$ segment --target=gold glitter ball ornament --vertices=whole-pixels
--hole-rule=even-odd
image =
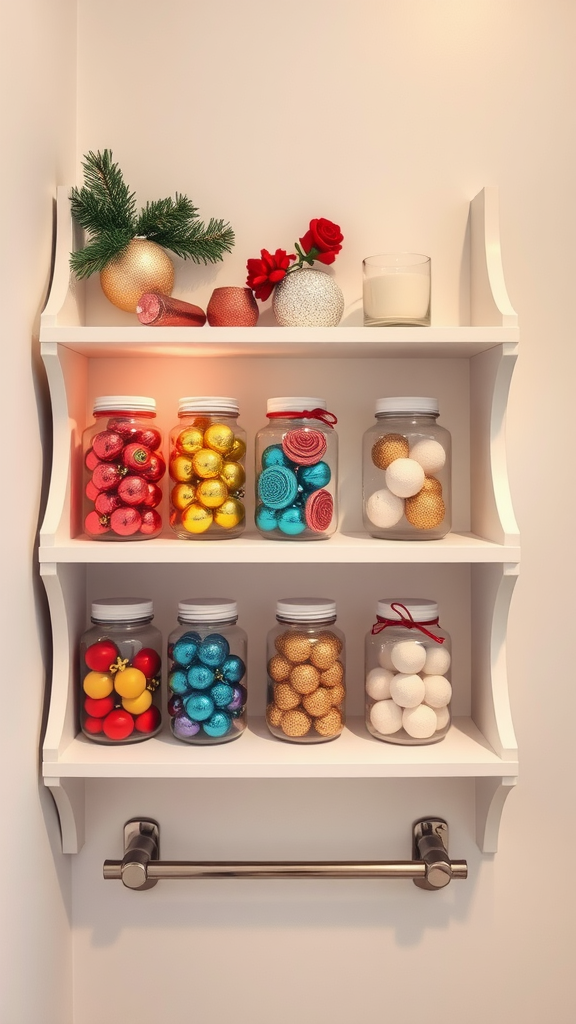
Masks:
[[[266,712],[266,720],[269,725],[277,728],[280,727],[282,716],[285,713],[273,703],[267,705]]]
[[[282,645],[279,649],[292,662],[296,664],[302,663],[308,660],[311,652],[311,641],[305,634],[294,632],[290,632],[282,635]]]
[[[310,656],[310,660],[314,666],[322,670],[327,670],[336,660],[342,649],[342,643],[332,632],[326,632],[320,634],[313,645]]]
[[[341,732],[343,725],[342,716],[338,708],[332,707],[326,715],[314,719],[314,728],[319,734],[326,737],[331,736],[335,736]]]
[[[289,710],[282,715],[280,726],[286,736],[294,738],[305,736],[311,728],[312,720],[308,714],[300,709],[295,710]]]
[[[307,663],[294,665],[290,673],[290,683],[296,692],[300,694],[310,694],[319,686],[320,680],[320,673],[314,666]]]
[[[269,660],[267,668],[268,674],[274,682],[281,682],[288,679],[293,665],[283,656],[278,653]]]
[[[223,466],[221,473],[221,477],[226,484],[230,492],[234,492],[240,490],[245,482],[246,476],[244,467],[240,463],[226,461]]]
[[[405,500],[405,515],[407,520],[411,525],[420,530],[430,530],[435,528],[443,521],[446,512],[444,502],[441,495],[428,492],[422,490],[415,495]]]
[[[334,686],[329,688],[329,690],[332,700],[332,705],[336,706],[341,704],[345,698],[346,695],[344,686],[339,683]]]
[[[195,500],[196,492],[195,486],[188,483],[177,483],[171,491],[171,501],[174,508],[180,511],[182,511]]]
[[[203,448],[192,456],[192,464],[194,473],[199,477],[203,479],[215,478],[220,475],[224,461],[219,453],[207,448]]]
[[[293,709],[299,706],[300,702],[300,695],[291,687],[289,683],[277,683],[274,688],[274,702],[276,706],[284,711]]]
[[[246,444],[242,438],[235,437],[231,450],[226,453],[227,460],[236,462],[243,458],[246,453]]]
[[[175,445],[179,452],[190,456],[202,449],[204,442],[204,436],[203,431],[196,426],[188,426],[179,432],[176,438]]]
[[[212,423],[206,430],[204,434],[204,442],[205,446],[222,454],[226,454],[232,450],[235,436],[233,431],[229,425],[218,423]]]
[[[331,697],[331,689],[323,687],[319,687],[313,692],[302,697],[302,704],[305,710],[313,717],[322,717],[328,714],[333,705]]]
[[[442,485],[440,481],[435,477],[431,476],[426,478],[420,493],[424,492],[425,493],[442,495]]]
[[[168,255],[162,247],[149,239],[134,237],[128,244],[125,250],[107,264],[100,274],[100,280],[103,292],[111,303],[123,310],[134,313],[141,295],[146,292],[159,292],[166,295],[171,295],[174,284],[174,267]]]
[[[213,478],[211,479],[203,480],[196,489],[196,497],[199,502],[206,507],[215,509],[222,505],[228,496],[228,489],[222,478]]]
[[[181,520],[182,525],[186,531],[192,534],[202,534],[209,528],[213,521],[213,513],[198,502],[194,502],[182,512]]]
[[[384,470],[395,460],[399,458],[408,458],[409,454],[409,443],[406,437],[400,434],[395,433],[391,433],[378,438],[373,445],[371,453],[372,461],[377,468]]]
[[[224,529],[232,529],[240,524],[244,520],[245,514],[245,508],[242,502],[233,497],[228,497],[218,508],[214,510],[214,522]]]
[[[170,460],[169,469],[169,473],[172,479],[177,482],[188,483],[194,478],[194,469],[192,461],[190,457],[186,455],[177,455]]]
[[[321,685],[332,687],[342,683],[344,678],[344,667],[340,661],[336,661],[329,669],[321,673],[320,680]]]

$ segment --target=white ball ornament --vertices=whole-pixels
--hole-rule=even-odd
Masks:
[[[416,461],[423,469],[426,475],[429,476],[434,474],[444,467],[446,460],[446,453],[443,447],[437,440],[430,438],[422,438],[414,444],[410,450],[410,458]]]
[[[424,677],[425,696],[424,700],[427,705],[435,709],[444,707],[450,702],[452,694],[452,688],[450,682],[446,677],[438,675],[428,675]]]
[[[421,703],[424,699],[425,693],[425,687],[423,679],[418,674],[396,673],[390,684],[390,694],[395,703],[404,708],[414,707]]]
[[[383,735],[390,735],[399,731],[402,727],[402,718],[403,714],[402,709],[391,700],[383,700],[374,704],[370,710],[370,720],[372,725],[377,732]]]
[[[432,737],[437,728],[437,717],[435,711],[431,708],[423,704],[415,707],[405,708],[402,714],[402,724],[405,731],[414,739],[426,739]]]
[[[367,499],[366,506],[366,513],[368,518],[373,525],[379,528],[384,529],[390,528],[398,523],[402,517],[404,512],[404,503],[401,498],[394,494],[389,490],[385,488],[375,492]]]
[[[390,657],[395,668],[398,672],[409,673],[417,673],[421,671],[424,666],[426,659],[426,650],[422,644],[412,640],[398,641],[391,649]]]
[[[396,670],[391,659],[391,650],[392,648],[390,644],[383,644],[377,655],[379,665],[383,668],[390,670],[395,674]]]
[[[385,480],[387,488],[395,495],[401,498],[411,497],[419,492],[423,487],[425,476],[422,466],[412,458],[400,458],[393,461],[385,472]]]
[[[393,677],[393,672],[385,668],[377,667],[369,671],[366,677],[365,689],[368,695],[373,699],[379,701],[390,698],[390,683]]]
[[[445,707],[434,709],[436,714],[437,721],[437,725],[436,727],[437,731],[443,730],[449,725],[450,721],[450,712],[448,706]]]
[[[434,644],[434,646],[427,649],[426,659],[423,670],[425,674],[434,675],[445,675],[451,664],[451,656],[449,650],[443,645]]]

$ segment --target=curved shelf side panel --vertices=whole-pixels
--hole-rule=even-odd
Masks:
[[[58,186],[56,201],[56,239],[53,275],[47,302],[41,315],[41,328],[61,326],[79,326],[85,324],[85,288],[83,283],[78,281],[70,271],[69,262],[70,253],[79,249],[83,246],[82,232],[72,219],[69,199],[71,186]]]
[[[57,537],[65,540],[80,533],[80,511],[71,491],[71,475],[79,472],[78,461],[81,456],[81,434],[77,423],[84,423],[84,399],[87,383],[87,359],[52,342],[42,342],[41,353],[47,376],[52,406],[53,458],[48,499],[40,533],[42,546],[53,546]]]
[[[81,778],[58,778],[53,777],[45,779],[45,785],[49,788],[55,803],[60,824],[62,844],[62,853],[67,854],[74,854],[80,852],[85,842],[85,780]]]
[[[471,654],[472,676],[472,718],[497,755],[505,761],[517,761],[517,744],[513,726],[508,694],[506,648],[506,635],[510,604],[518,572],[518,564],[472,566],[472,591],[471,612],[472,633]]]
[[[50,704],[43,744],[43,761],[56,761],[78,733],[74,695],[77,678],[76,664],[77,660],[76,641],[85,628],[85,606],[86,572],[84,567],[44,562],[41,566],[41,575],[47,596],[50,611],[53,646],[53,659]]]
[[[477,844],[482,853],[492,854],[497,852],[499,830],[504,804],[516,784],[517,780],[515,776],[505,776],[500,779],[490,778],[477,778],[475,785],[476,823],[476,838]]]
[[[470,209],[471,242],[470,259],[470,286],[471,324],[485,326],[517,326],[518,318],[508,296],[503,271],[500,240],[499,205],[498,187],[490,186],[483,188],[471,202]]]

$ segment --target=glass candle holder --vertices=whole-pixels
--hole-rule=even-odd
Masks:
[[[428,256],[412,253],[391,253],[371,256],[363,259],[363,303],[364,325],[372,327],[399,326],[430,326],[431,261]]]

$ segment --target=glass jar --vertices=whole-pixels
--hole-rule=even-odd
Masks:
[[[440,539],[451,530],[451,438],[449,432],[436,422],[439,415],[438,401],[434,398],[416,397],[378,398],[375,411],[376,423],[365,432],[363,440],[363,526],[372,537],[401,540]]]
[[[80,644],[80,674],[81,684],[80,721],[82,732],[91,740],[104,744],[134,743],[145,740],[158,733],[161,727],[160,693],[162,637],[160,631],[152,625],[153,605],[151,600],[135,598],[111,598],[94,601],[91,607],[91,627],[83,634]]]
[[[170,527],[180,539],[189,540],[198,539],[221,540],[236,537],[243,532],[245,525],[245,507],[243,502],[245,479],[246,434],[237,421],[239,410],[236,399],[208,396],[181,398],[178,409],[179,423],[170,432],[169,472],[172,483],[170,494]]]
[[[287,397],[268,399],[267,406],[268,425],[256,434],[256,526],[263,536],[273,539],[302,540],[320,540],[331,536],[337,528],[337,476],[338,438],[333,426],[337,421],[335,416],[326,410],[326,401],[317,397]]]
[[[452,687],[450,681],[451,645],[449,634],[439,626],[437,602],[425,599],[382,599],[377,604],[377,620],[365,640],[366,727],[374,737],[392,743],[410,745],[429,744],[442,740],[450,727]]]
[[[270,732],[278,738],[299,743],[314,743],[327,741],[339,736],[345,724],[345,642],[343,634],[334,624],[336,620],[336,602],[321,598],[298,598],[277,601],[276,614],[278,625],[269,632],[267,642],[267,700],[266,719]]]
[[[155,424],[156,404],[154,399],[140,396],[102,396],[95,399],[93,410],[95,422],[84,431],[82,441],[84,468],[83,522],[86,534],[94,540],[142,540],[158,536],[162,529],[162,520],[159,508],[163,496],[159,483],[165,472],[166,466],[161,453],[162,435]]]
[[[168,641],[168,687],[169,695],[168,708],[172,733],[179,740],[192,744],[205,745],[227,742],[240,736],[246,727],[247,682],[246,677],[247,640],[245,632],[236,624],[238,615],[236,602],[225,599],[186,599],[178,603],[178,625],[170,634]]]

